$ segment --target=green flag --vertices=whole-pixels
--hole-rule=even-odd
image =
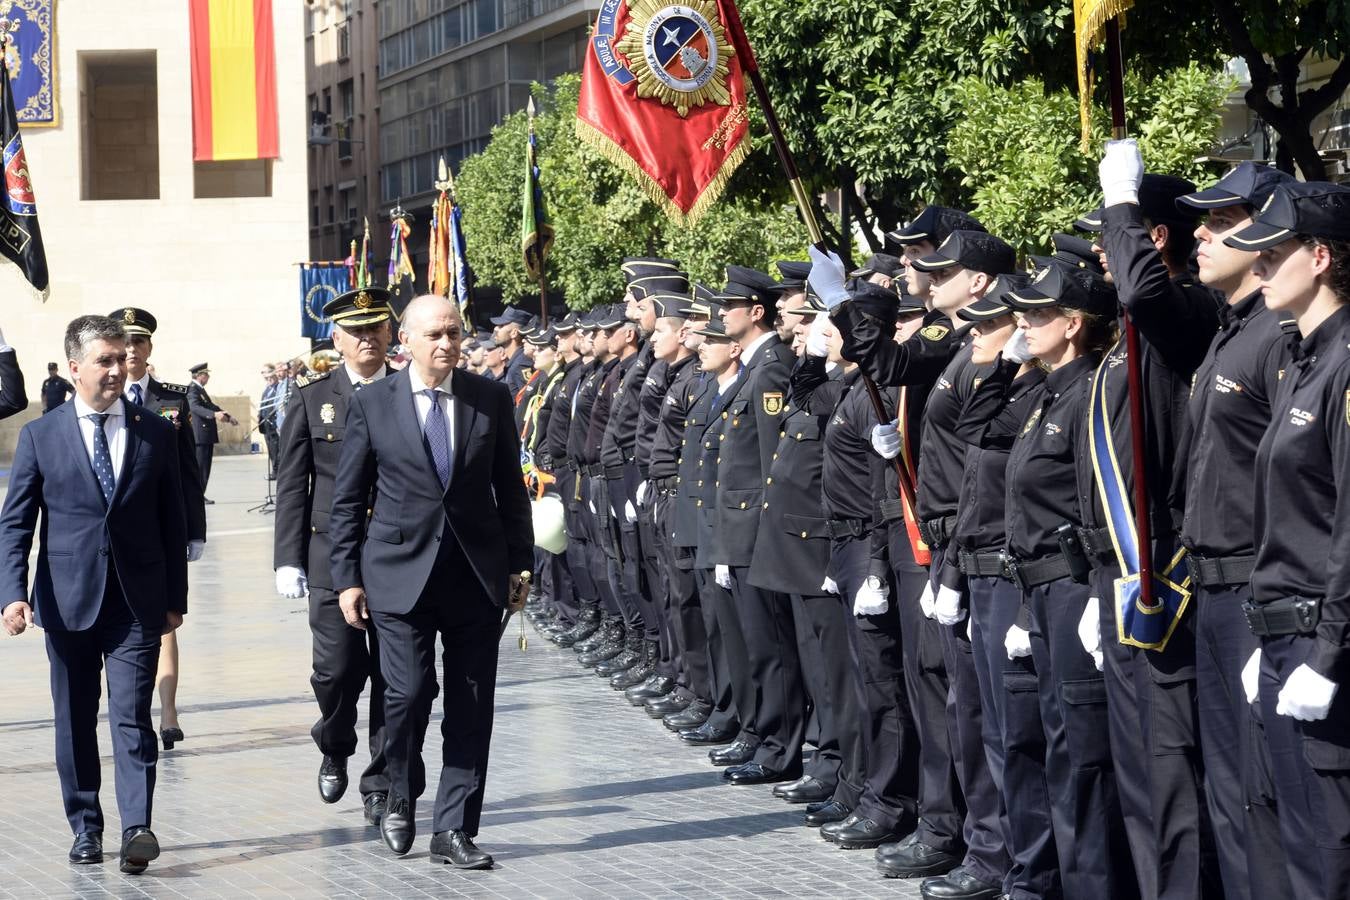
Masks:
[[[532,97],[528,103],[529,137],[527,147],[527,174],[523,202],[522,247],[526,269],[531,279],[538,280],[542,277],[546,258],[553,243],[554,231],[550,222],[539,181],[540,171],[536,160],[537,141],[534,129],[535,106]]]

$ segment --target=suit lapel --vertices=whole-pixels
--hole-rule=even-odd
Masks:
[[[116,483],[113,496],[109,503],[109,507],[116,503],[124,491],[124,487],[129,478],[135,456],[142,442],[140,434],[141,425],[139,419],[140,414],[132,412],[136,407],[129,403],[124,403],[124,424],[125,442],[123,461]]]
[[[59,414],[64,418],[64,427],[67,432],[67,439],[75,450],[82,464],[75,466],[82,474],[88,488],[93,491],[94,495],[102,499],[102,490],[95,475],[89,455],[81,431],[73,400],[65,402]]]
[[[412,451],[415,457],[422,462],[426,470],[434,477],[435,470],[425,443],[412,393],[411,372],[411,365],[390,377],[391,389],[394,393],[393,406],[399,426],[405,436],[405,443]]]
[[[453,460],[450,484],[453,484],[456,474],[462,470],[463,461],[467,455],[468,442],[477,413],[475,403],[475,393],[467,378],[457,374],[451,377],[451,393],[454,398],[454,428],[452,452]]]

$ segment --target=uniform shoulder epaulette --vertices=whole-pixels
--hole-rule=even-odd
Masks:
[[[311,375],[301,376],[297,379],[296,384],[297,388],[301,388],[318,383],[330,377],[332,370]]]
[[[158,382],[159,386],[164,390],[173,393],[177,393],[186,395],[188,392],[188,386],[165,382]]]

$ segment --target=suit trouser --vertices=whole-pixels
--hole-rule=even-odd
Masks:
[[[1066,897],[1099,900],[1140,897],[1121,812],[1109,732],[1106,680],[1082,645],[1077,628],[1091,591],[1066,577],[1025,591],[1024,600],[1031,612],[1030,643],[1038,679],[1041,716],[1049,749],[1047,772],[1051,802],[1057,813],[1071,816],[1071,826],[1058,844]],[[1051,765],[1063,753],[1068,765]]]
[[[806,722],[806,701],[803,690],[791,604],[787,595],[753,586],[748,580],[749,568],[732,566],[730,570],[736,612],[740,619],[752,679],[758,698],[755,714],[755,731],[761,741],[754,761],[777,772],[800,772],[802,765],[802,747]]]
[[[757,746],[761,739],[756,727],[756,711],[759,698],[748,660],[748,652],[741,623],[731,591],[716,584],[714,569],[702,570],[705,590],[701,597],[710,639],[716,634],[721,645],[719,662],[725,662],[726,682],[730,690],[731,706],[727,709],[733,713],[740,726],[738,739]]]
[[[370,618],[380,637],[380,665],[385,677],[386,753],[391,793],[415,802],[426,789],[426,774],[421,752],[437,688],[435,659],[437,635],[441,638],[444,677],[441,770],[433,818],[433,831],[462,830],[473,836],[478,832],[484,795],[493,721],[501,609],[491,602],[447,527],[441,550],[424,592],[408,613],[391,613],[372,608]]]
[[[1270,758],[1259,718],[1247,700],[1241,680],[1242,669],[1261,643],[1248,627],[1241,605],[1252,597],[1249,585],[1222,587],[1198,587],[1194,597],[1196,636],[1196,680],[1200,746],[1204,757],[1206,793],[1220,861],[1224,893],[1229,900],[1293,895],[1279,832],[1279,822],[1272,791],[1265,789],[1270,780]]]
[[[698,698],[711,702],[714,696],[708,655],[708,640],[701,612],[697,587],[692,568],[683,566],[681,562],[692,564],[692,555],[682,560],[680,551],[689,552],[684,548],[675,548],[672,537],[673,531],[674,494],[665,490],[653,490],[655,495],[649,502],[653,523],[652,531],[658,555],[659,572],[656,584],[662,587],[667,607],[667,617],[673,634],[671,642],[679,648],[680,667],[678,680]]]
[[[1048,746],[1041,719],[1036,668],[1030,656],[1008,659],[1004,638],[1016,622],[1021,605],[1021,590],[1013,583],[998,577],[969,577],[968,588],[972,647],[981,696],[986,756],[1000,756],[1002,777],[999,788],[1002,799],[1005,838],[1010,860],[1008,875],[1003,879],[1004,891],[1012,900],[1064,897],[1047,782],[1047,771],[1052,765],[1062,772],[1068,767],[1065,758],[1048,759]],[[1062,816],[1063,827],[1068,827],[1068,816]]]
[[[824,783],[836,786],[835,798],[852,808],[861,792],[863,760],[862,718],[856,672],[851,658],[850,635],[853,627],[837,596],[791,594],[790,598],[796,629],[803,684],[811,699],[817,731],[814,754],[804,773]]]
[[[121,827],[150,826],[158,749],[151,711],[160,647],[161,627],[147,628],[135,619],[124,598],[113,566],[108,567],[106,592],[94,626],[82,631],[44,630],[54,711],[55,753],[65,812],[74,834],[104,830],[104,819],[98,796],[102,781],[97,731],[102,672],[107,669],[108,715],[112,738],[117,802]]]
[[[312,671],[310,682],[320,709],[320,717],[311,729],[311,734],[321,753],[340,759],[354,755],[358,744],[356,728],[361,695],[369,679],[368,744],[371,758],[360,779],[360,790],[363,796],[375,791],[388,792],[389,784],[385,755],[384,679],[380,671],[378,635],[373,628],[354,629],[346,621],[338,604],[338,595],[330,589],[311,586],[309,596],[309,621],[312,634]]]
[[[204,493],[211,473],[215,444],[209,443],[205,444],[199,443],[196,447],[197,462],[200,475],[200,481]]]
[[[1344,685],[1337,691],[1326,718],[1318,722],[1304,722],[1276,713],[1279,692],[1295,669],[1309,662],[1316,648],[1316,636],[1291,635],[1262,638],[1262,661],[1259,685],[1259,701],[1271,759],[1282,836],[1295,898],[1311,897],[1340,900],[1350,897],[1350,698]]]

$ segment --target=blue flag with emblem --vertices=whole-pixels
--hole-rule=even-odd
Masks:
[[[301,336],[316,340],[330,338],[332,331],[332,321],[323,317],[323,308],[326,303],[350,289],[349,271],[344,262],[332,263],[306,263],[301,266],[300,284],[301,300]]]
[[[1106,514],[1108,529],[1122,575],[1114,583],[1117,635],[1121,644],[1162,652],[1182,617],[1191,597],[1184,548],[1177,553],[1163,572],[1153,576],[1153,605],[1144,605],[1140,588],[1138,536],[1128,490],[1115,451],[1106,393],[1106,372],[1111,359],[1107,356],[1094,375],[1089,416],[1090,451],[1100,498]],[[1178,570],[1187,574],[1179,585],[1171,578]]]

